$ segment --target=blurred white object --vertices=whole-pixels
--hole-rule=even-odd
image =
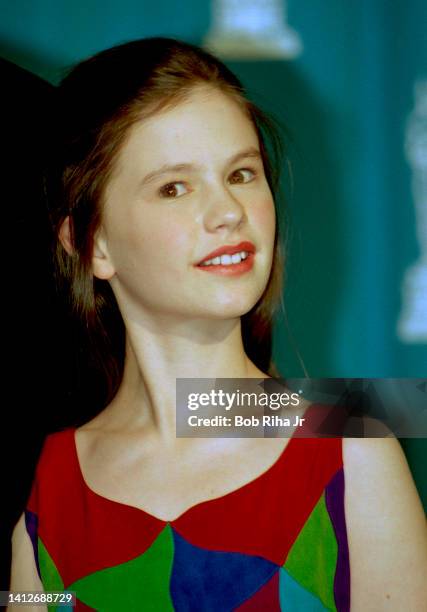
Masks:
[[[403,298],[402,313],[398,325],[398,335],[401,340],[409,343],[422,343],[427,342],[427,80],[420,80],[415,83],[415,107],[407,121],[405,147],[406,155],[412,170],[412,191],[415,204],[417,232],[417,237],[421,252],[419,258],[406,272],[403,287]]]
[[[297,57],[302,51],[302,43],[298,34],[288,26],[286,0],[215,0],[211,0],[212,22],[212,27],[204,40],[204,47],[216,54],[226,59],[252,60],[265,59],[289,59]]]

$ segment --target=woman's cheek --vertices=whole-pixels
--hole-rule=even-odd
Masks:
[[[186,224],[175,222],[177,223],[167,224],[163,226],[161,234],[158,238],[158,243],[163,245],[164,250],[169,253],[171,257],[178,257],[182,254],[188,253],[195,239],[195,235],[194,226],[191,231]]]
[[[274,204],[273,200],[269,197],[261,201],[259,205],[254,208],[254,222],[256,227],[265,230],[266,235],[270,234],[274,237],[276,222],[276,216]]]

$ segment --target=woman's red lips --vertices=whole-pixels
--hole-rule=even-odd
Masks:
[[[255,246],[250,241],[244,241],[236,245],[225,245],[213,251],[207,255],[196,265],[199,266],[206,261],[225,254],[233,255],[234,254],[243,251],[250,253],[255,253]]]

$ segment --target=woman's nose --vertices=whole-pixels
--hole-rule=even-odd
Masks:
[[[210,199],[205,214],[204,222],[207,230],[212,231],[225,227],[233,229],[239,226],[244,220],[246,216],[245,209],[241,202],[225,185],[222,189],[217,189],[214,196]]]

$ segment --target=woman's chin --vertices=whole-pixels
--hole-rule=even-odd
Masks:
[[[210,316],[215,319],[225,319],[238,318],[244,315],[251,310],[256,303],[253,299],[242,299],[242,296],[238,296],[240,297],[233,300],[218,301],[215,305],[211,303],[208,309]]]

